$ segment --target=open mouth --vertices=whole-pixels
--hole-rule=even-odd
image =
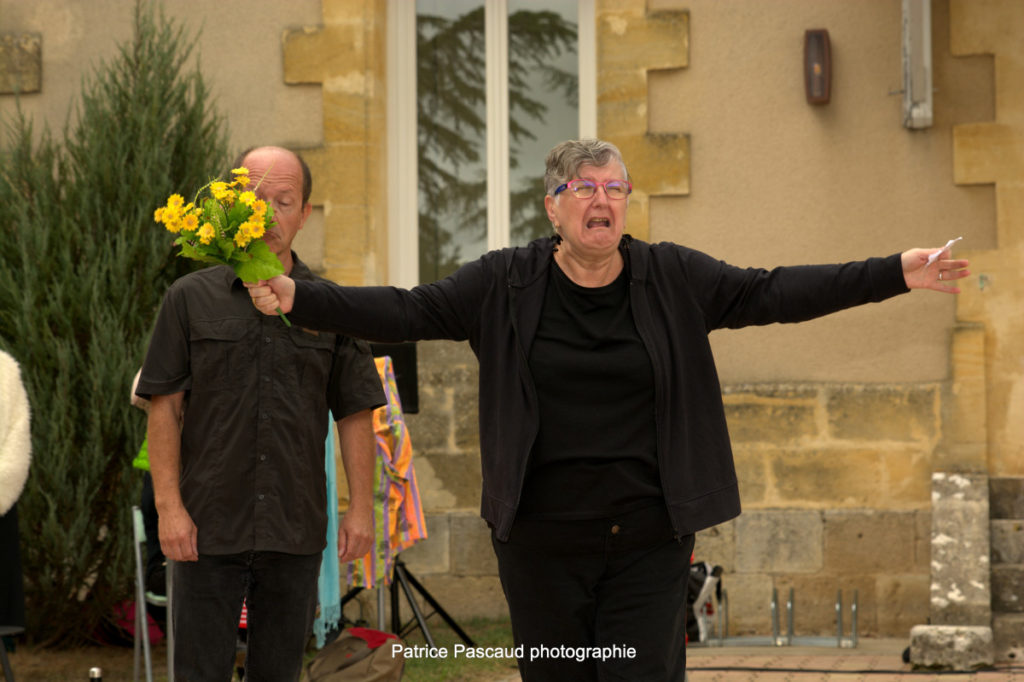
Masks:
[[[605,228],[610,227],[610,220],[607,218],[592,218],[585,224],[589,228]]]

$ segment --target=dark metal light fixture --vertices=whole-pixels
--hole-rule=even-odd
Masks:
[[[831,55],[829,35],[827,29],[810,29],[805,32],[804,45],[804,77],[807,102],[811,104],[826,104],[830,102],[831,88]]]

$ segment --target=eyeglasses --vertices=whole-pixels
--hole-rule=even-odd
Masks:
[[[553,197],[567,189],[571,190],[575,198],[586,199],[595,195],[598,186],[604,187],[608,199],[623,200],[632,192],[632,186],[629,181],[619,180],[611,180],[601,183],[583,179],[575,179],[559,186],[553,191]]]

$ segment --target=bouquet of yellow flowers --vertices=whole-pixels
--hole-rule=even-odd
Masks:
[[[181,248],[178,255],[207,263],[229,265],[243,282],[263,281],[284,273],[284,267],[262,238],[268,228],[273,226],[273,208],[246,188],[249,184],[249,170],[242,167],[232,170],[233,182],[214,180],[198,190],[193,201],[186,204],[182,195],[172,194],[165,205],[156,209],[154,219],[172,233],[179,235],[173,243]],[[289,320],[279,311],[282,318],[290,327]]]

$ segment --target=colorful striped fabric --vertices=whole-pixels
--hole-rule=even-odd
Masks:
[[[403,414],[391,360],[388,356],[375,359],[387,399],[387,404],[374,411],[373,419],[377,448],[374,513],[376,522],[375,547],[363,557],[348,563],[348,585],[370,588],[391,583],[394,559],[402,551],[428,536],[412,460],[413,450]]]

